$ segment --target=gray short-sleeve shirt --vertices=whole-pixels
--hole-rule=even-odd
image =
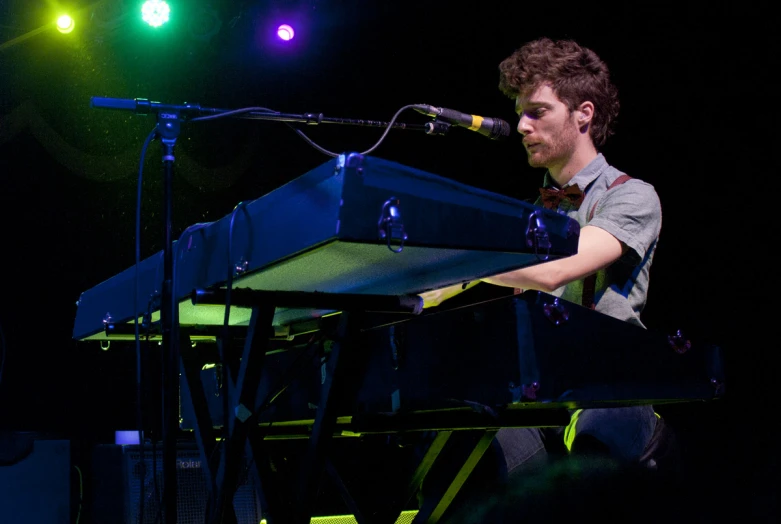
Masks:
[[[661,205],[657,194],[652,184],[633,178],[608,190],[611,183],[624,173],[609,165],[601,153],[596,158],[574,176],[568,185],[576,185],[586,194],[579,209],[575,209],[565,200],[557,210],[577,220],[581,227],[588,225],[605,230],[629,248],[619,260],[604,270],[598,271],[594,300],[597,311],[643,327],[640,316],[647,300],[649,272],[660,234],[662,218]],[[570,283],[556,290],[554,294],[572,302],[582,303],[584,279]],[[553,179],[546,172],[544,186],[553,186]],[[542,203],[538,198],[536,205]]]

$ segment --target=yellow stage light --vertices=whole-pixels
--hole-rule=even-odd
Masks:
[[[64,34],[72,32],[75,24],[73,19],[67,15],[62,15],[57,19],[56,26],[58,31]]]

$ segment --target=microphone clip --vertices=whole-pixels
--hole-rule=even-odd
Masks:
[[[447,134],[452,126],[452,124],[448,122],[435,118],[435,119],[425,124],[425,130],[426,134],[433,135],[443,135]]]

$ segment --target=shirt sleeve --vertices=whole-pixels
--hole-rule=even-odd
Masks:
[[[662,213],[659,197],[652,185],[637,179],[632,179],[605,192],[598,201],[593,218],[587,225],[598,227],[608,232],[632,250],[627,259],[634,264],[639,264],[645,257],[648,250],[658,238],[661,230]]]

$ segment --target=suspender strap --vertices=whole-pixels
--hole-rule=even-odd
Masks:
[[[588,276],[584,281],[582,297],[582,305],[591,309],[595,309],[595,305],[594,300],[597,274],[595,273]],[[630,175],[622,174],[617,178],[608,186],[607,191],[631,179]],[[593,218],[598,201],[598,199],[593,205],[588,216],[588,222],[590,222]]]

